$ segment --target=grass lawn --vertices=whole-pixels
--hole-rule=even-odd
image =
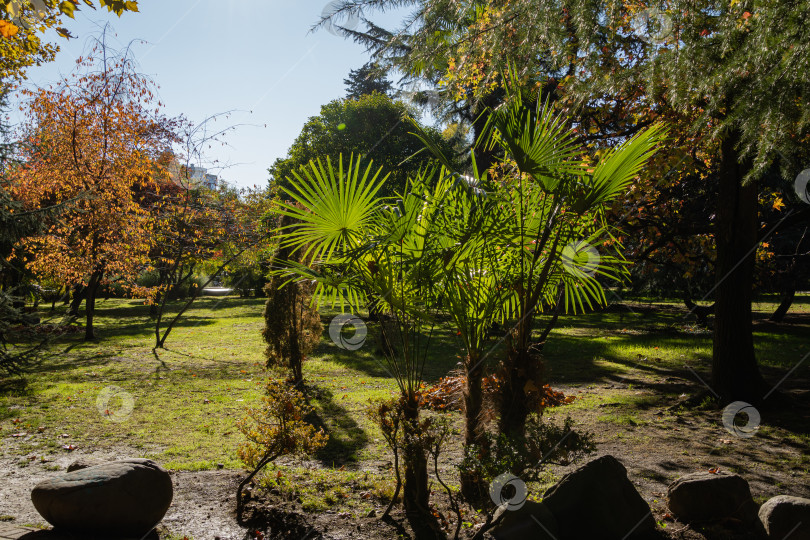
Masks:
[[[203,298],[196,302],[170,336],[165,349],[153,354],[154,330],[146,306],[135,300],[108,299],[97,303],[97,341],[83,343],[81,332],[56,339],[39,365],[23,378],[0,379],[0,458],[42,463],[70,451],[63,447],[71,445],[79,452],[118,452],[152,458],[172,470],[240,469],[236,449],[242,438],[235,426],[245,406],[258,402],[266,376],[261,335],[263,299]],[[543,352],[550,383],[579,399],[550,413],[551,418],[569,414],[583,427],[596,433],[599,452],[664,447],[661,453],[694,456],[679,467],[702,467],[723,457],[732,469],[739,452],[755,452],[743,440],[717,444],[730,437],[719,424],[719,412],[710,406],[680,415],[667,409],[685,393],[697,393],[709,379],[711,332],[695,325],[678,302],[636,300],[615,304],[600,313],[561,317]],[[275,472],[268,481],[275,488],[297,493],[310,511],[345,503],[352,492],[374,493],[381,498],[392,490],[389,455],[377,430],[363,414],[370,399],[391,396],[397,389],[384,364],[376,358],[372,338],[358,352],[339,349],[328,337],[328,324],[334,313],[324,312],[324,338],[304,369],[319,422],[330,432],[330,444],[314,458],[319,466],[294,461],[284,474]],[[764,298],[756,304],[755,340],[765,378],[775,384],[810,351],[810,296],[799,297],[784,325],[765,321],[775,307],[776,298]],[[810,445],[806,420],[764,416],[761,434],[773,446],[788,450],[772,452],[766,466],[810,477],[810,461],[792,450]],[[439,327],[427,367],[426,378],[433,382],[457,367],[462,351],[451,329]],[[651,480],[666,483],[667,471],[657,462],[641,469]],[[809,376],[810,361],[803,362],[782,385],[786,388]],[[713,442],[699,449],[690,423]],[[494,337],[489,362],[494,366],[500,350]],[[459,459],[460,446],[449,449],[448,464]],[[450,413],[460,428],[460,414]],[[370,479],[368,470],[381,471]],[[456,480],[450,471],[444,477]]]

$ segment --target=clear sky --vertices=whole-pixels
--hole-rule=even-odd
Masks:
[[[357,69],[369,59],[363,47],[322,29],[312,34],[311,29],[331,0],[138,0],[140,13],[126,13],[120,18],[101,9],[94,11],[84,7],[74,21],[67,20],[65,25],[77,38],[69,41],[54,37],[62,49],[55,62],[28,70],[29,83],[44,86],[72,70],[75,59],[83,53],[90,37],[107,22],[112,24],[120,45],[135,40],[145,40],[147,44],[137,44],[133,50],[142,72],[151,76],[160,87],[160,96],[169,115],[183,114],[192,121],[199,121],[215,113],[237,110],[228,123],[247,124],[228,136],[229,147],[212,149],[210,159],[234,164],[222,171],[212,170],[228,182],[239,186],[266,185],[268,176],[266,170],[277,157],[283,157],[308,117],[319,114],[320,106],[345,94],[343,80],[351,69]],[[383,16],[373,16],[376,23],[396,27],[401,14],[387,13]]]

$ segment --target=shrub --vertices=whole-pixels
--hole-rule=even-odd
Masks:
[[[486,433],[486,444],[466,446],[464,459],[459,467],[462,472],[472,472],[483,475],[487,480],[491,480],[501,474],[508,472],[521,476],[525,481],[538,481],[542,470],[548,464],[568,465],[595,451],[593,436],[590,432],[581,433],[573,430],[573,422],[570,417],[566,418],[562,426],[543,420],[540,414],[531,414],[527,420],[525,436],[517,438],[501,434],[497,436]]]
[[[328,435],[305,421],[304,417],[314,409],[305,402],[303,394],[295,388],[282,381],[269,379],[267,383],[261,406],[247,409],[247,417],[237,423],[237,427],[247,439],[237,450],[239,457],[252,471],[240,484],[237,491],[237,516],[241,520],[243,506],[242,497],[242,490],[253,477],[267,465],[282,455],[313,452],[323,447],[328,439]]]
[[[302,366],[305,359],[318,343],[322,332],[322,325],[317,307],[312,301],[312,296],[315,286],[309,282],[288,282],[285,276],[276,274],[271,277],[264,290],[267,297],[264,313],[265,325],[262,334],[268,345],[265,352],[268,367],[279,366],[289,367],[291,380],[296,384],[303,382]]]

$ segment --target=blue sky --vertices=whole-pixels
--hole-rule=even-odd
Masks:
[[[241,186],[266,185],[268,166],[278,157],[284,156],[306,120],[319,112],[320,106],[345,94],[343,80],[351,69],[357,69],[369,59],[362,46],[322,30],[311,34],[310,27],[317,21],[330,0],[139,0],[140,13],[126,13],[121,18],[107,14],[106,10],[85,8],[65,25],[77,38],[69,41],[54,37],[62,49],[55,62],[28,70],[28,83],[45,86],[73,69],[75,59],[85,51],[89,38],[107,22],[112,24],[119,45],[142,39],[148,43],[135,45],[134,52],[142,72],[152,77],[160,87],[160,96],[169,115],[183,114],[192,121],[199,121],[215,113],[237,110],[228,123],[247,124],[228,136],[229,147],[212,149],[208,159],[233,164],[218,172],[225,181]],[[384,26],[395,27],[401,14],[387,13],[373,18]]]

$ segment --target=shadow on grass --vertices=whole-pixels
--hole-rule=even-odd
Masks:
[[[341,465],[358,461],[357,452],[363,448],[368,442],[368,436],[348,409],[338,404],[332,391],[326,388],[311,385],[307,390],[308,399],[315,409],[306,419],[317,428],[322,428],[330,435],[326,446],[316,453],[315,457],[328,465]]]
[[[367,323],[367,339],[358,350],[346,350],[334,344],[328,332],[329,320],[323,319],[324,331],[320,342],[313,355],[326,356],[329,360],[349,369],[361,372],[371,377],[386,378],[393,379],[396,371],[384,355],[378,325],[374,323]],[[450,372],[460,367],[463,351],[461,342],[445,323],[434,328],[427,345],[427,358],[424,364],[423,379],[430,383],[436,382],[439,378],[447,376]],[[497,346],[497,342],[493,338],[491,346]],[[490,361],[494,361],[495,355],[491,355]]]

